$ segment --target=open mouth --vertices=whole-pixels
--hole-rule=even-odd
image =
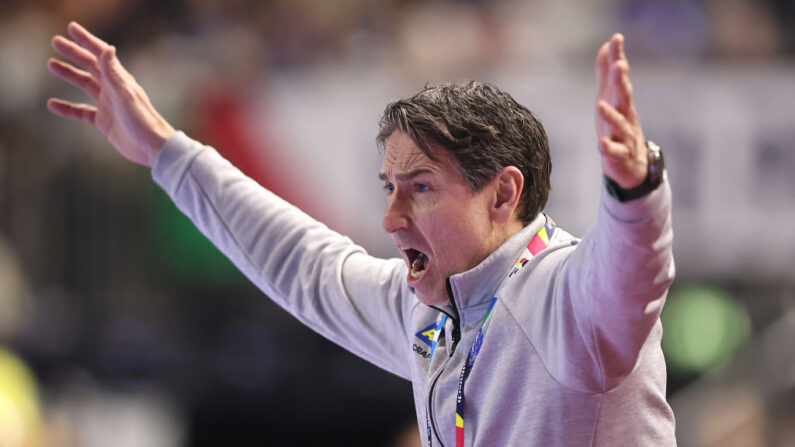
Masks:
[[[429,260],[428,256],[424,253],[420,251],[413,249],[407,249],[403,251],[406,253],[409,262],[410,268],[410,277],[416,280],[421,278],[424,274]]]

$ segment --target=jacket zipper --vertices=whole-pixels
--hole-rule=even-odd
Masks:
[[[460,316],[455,302],[449,277],[446,280],[446,288],[448,295],[453,314],[452,318],[453,322],[452,339],[452,345],[450,353],[450,358],[454,353],[457,345],[460,340],[461,336],[460,323]]]
[[[448,358],[451,358],[461,337],[460,324],[460,316],[454,298],[449,278],[446,279],[446,288],[452,311],[452,314],[448,313],[441,309],[434,307],[436,309],[448,315],[452,319],[453,327],[451,336],[452,340],[452,344]],[[439,442],[440,446],[444,447],[436,427],[433,413],[432,398],[434,389],[445,368],[443,366],[433,380],[429,389],[427,407],[431,428],[434,435]]]
[[[427,404],[428,418],[430,422],[432,432],[436,439],[439,443],[440,447],[444,447],[438,432],[436,426],[433,415],[432,405],[432,401],[433,391],[439,378],[440,378],[444,370],[443,367],[433,380],[429,391]]]

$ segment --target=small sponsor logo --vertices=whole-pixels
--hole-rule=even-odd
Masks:
[[[517,260],[515,265],[507,277],[511,277],[520,271],[529,261],[527,258],[523,257]]]
[[[430,347],[432,344],[435,335],[436,329],[436,323],[433,323],[428,326],[422,329],[416,333],[416,337],[417,337],[423,342]]]
[[[426,359],[430,358],[430,354],[426,348],[415,343],[414,345],[413,343],[413,351],[419,355]]]

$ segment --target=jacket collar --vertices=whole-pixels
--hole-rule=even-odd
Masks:
[[[449,277],[450,291],[461,321],[462,326],[467,326],[467,310],[489,302],[493,297],[502,281],[534,234],[538,232],[545,223],[545,218],[544,214],[539,214],[532,222],[512,236],[481,262],[470,270]],[[477,318],[483,317],[479,313]]]

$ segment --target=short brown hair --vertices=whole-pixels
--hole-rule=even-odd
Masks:
[[[480,191],[503,167],[516,166],[524,176],[524,187],[520,197],[519,218],[526,225],[544,208],[551,188],[550,184],[551,164],[547,135],[541,123],[531,111],[519,104],[508,94],[491,85],[474,81],[464,84],[442,84],[426,88],[412,97],[396,101],[387,106],[379,122],[378,144],[382,149],[390,135],[396,130],[404,131],[430,159],[434,159],[429,146],[438,145],[450,153],[473,192]]]

